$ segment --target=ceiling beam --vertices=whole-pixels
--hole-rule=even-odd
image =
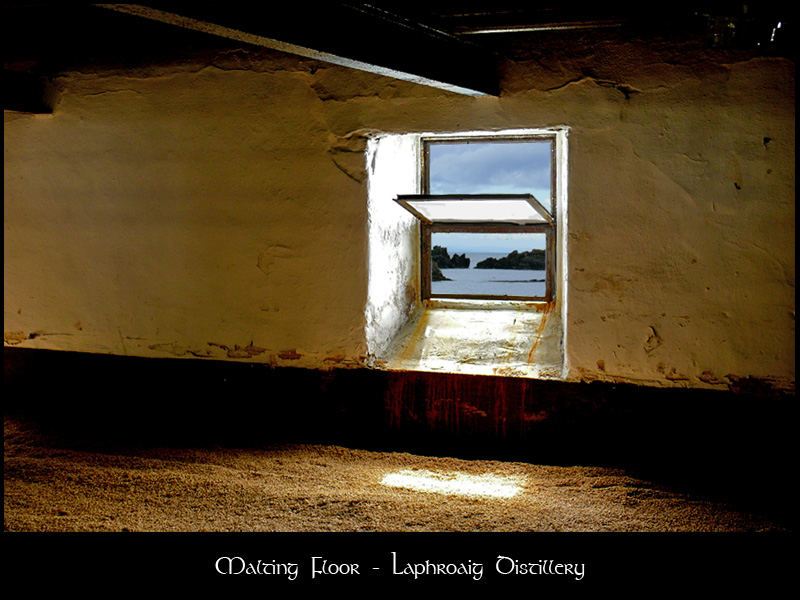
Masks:
[[[499,94],[499,81],[494,57],[486,50],[448,34],[366,4],[336,2],[314,3],[262,8],[261,3],[243,2],[218,3],[96,4],[106,9],[275,50],[471,96]]]

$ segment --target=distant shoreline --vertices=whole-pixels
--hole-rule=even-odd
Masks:
[[[504,270],[532,270],[539,271],[546,270],[546,256],[544,250],[535,248],[529,251],[521,251],[514,250],[502,257],[493,252],[476,252],[465,250],[461,254],[455,253],[451,256],[447,247],[435,246],[432,252],[432,265],[441,269],[481,269]]]

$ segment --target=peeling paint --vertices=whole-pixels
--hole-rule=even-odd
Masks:
[[[257,264],[258,268],[267,276],[269,276],[273,265],[275,264],[276,260],[291,259],[296,256],[294,249],[283,245],[273,245],[258,254]]]
[[[675,381],[687,381],[690,379],[687,375],[677,372],[675,368],[672,368],[665,376],[668,380]]]
[[[207,349],[192,348],[184,346],[175,342],[168,342],[164,343],[149,344],[148,349],[160,352],[164,352],[177,357],[192,356],[200,358],[210,358],[214,356],[214,352]]]
[[[28,335],[20,331],[14,332],[4,332],[4,343],[11,345],[16,345],[28,339]]]
[[[34,331],[27,334],[19,331],[11,332],[4,332],[4,344],[17,345],[25,341],[52,336],[71,336],[75,334],[64,332],[49,332],[39,330],[41,331]]]
[[[367,174],[366,167],[365,155],[368,138],[376,132],[369,130],[359,130],[343,136],[330,135],[328,152],[334,165],[351,179],[360,184],[364,183]]]
[[[246,346],[242,347],[238,345],[234,345],[231,347],[226,345],[213,342],[208,342],[208,345],[214,347],[218,347],[226,351],[226,356],[229,358],[250,358],[265,353],[266,349],[254,346],[252,341]]]
[[[706,370],[701,373],[698,377],[699,380],[705,383],[712,385],[721,385],[726,384],[724,380],[719,378],[711,372]]]
[[[663,344],[663,341],[656,331],[654,327],[650,325],[649,330],[649,334],[644,344],[644,349],[646,353],[650,354],[657,348]]]

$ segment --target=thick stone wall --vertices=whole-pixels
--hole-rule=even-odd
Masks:
[[[65,72],[57,81],[62,95],[52,115],[4,113],[4,328],[6,345],[152,357],[215,358],[314,368],[352,367],[368,364],[367,318],[369,267],[367,141],[372,134],[569,126],[567,278],[569,295],[564,322],[567,378],[688,387],[725,387],[750,377],[787,388],[794,385],[794,63],[782,58],[740,56],[617,39],[551,54],[532,46],[504,61],[501,96],[472,98],[276,53],[227,52],[210,61],[133,69]]]

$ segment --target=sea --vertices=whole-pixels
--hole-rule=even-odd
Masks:
[[[491,269],[475,269],[477,263],[489,257],[502,258],[508,253],[484,253],[467,251],[466,256],[470,258],[470,269],[441,269],[443,275],[451,280],[431,282],[431,292],[436,295],[464,294],[475,295],[502,295],[530,297],[544,296],[546,290],[545,285],[545,271],[533,270]]]

